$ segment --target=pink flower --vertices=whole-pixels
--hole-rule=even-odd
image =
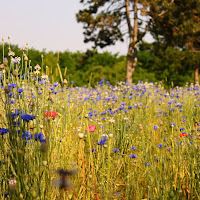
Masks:
[[[54,117],[58,114],[54,111],[47,111],[46,113],[46,117]]]
[[[96,126],[94,125],[89,125],[88,129],[85,130],[87,131],[94,132],[96,130]]]

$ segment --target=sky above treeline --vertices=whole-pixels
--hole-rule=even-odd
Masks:
[[[40,50],[46,49],[46,51],[63,51],[68,50],[72,52],[81,51],[83,52],[92,47],[92,43],[85,44],[83,41],[84,40],[82,24],[76,22],[76,18],[75,14],[82,8],[82,3],[81,5],[78,0],[11,0],[5,0],[1,1],[0,24],[0,38],[4,38],[6,43],[8,36],[10,36],[12,44],[16,44],[20,47],[25,45],[27,43],[29,44],[29,48],[33,47],[34,48]],[[123,42],[118,42],[115,46],[107,47],[98,52],[108,51],[114,53],[118,53],[124,56],[127,52],[128,42],[128,38],[123,38],[126,40]],[[146,42],[151,40],[150,34],[145,37]]]

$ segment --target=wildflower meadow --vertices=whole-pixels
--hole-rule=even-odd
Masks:
[[[42,62],[32,67],[29,57],[27,45],[21,49],[21,57],[15,57],[15,53],[10,48],[8,55],[4,55],[0,65],[0,166],[0,191],[1,199],[8,199],[17,200],[21,199],[52,200],[66,199],[103,200],[111,199],[138,200],[164,200],[171,199],[182,200],[191,199],[195,200],[200,199],[200,138],[199,134],[200,128],[200,87],[188,84],[183,87],[177,87],[166,90],[162,83],[140,82],[136,84],[128,84],[120,81],[117,85],[112,85],[103,78],[95,87],[91,87],[89,82],[85,87],[77,87],[75,82],[63,79],[59,66],[55,66],[60,74],[60,82],[54,82],[50,78],[51,72]]]

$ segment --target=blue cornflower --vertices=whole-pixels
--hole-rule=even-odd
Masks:
[[[13,104],[16,102],[14,100],[10,100],[10,103]]]
[[[34,135],[36,141],[39,140],[41,141],[44,137],[45,136],[41,133],[37,134]]]
[[[11,96],[12,98],[13,93],[11,92],[8,94],[10,98]]]
[[[15,113],[11,112],[11,118],[13,119],[19,115],[19,109],[18,111],[16,108]]]
[[[29,122],[31,120],[35,119],[35,116],[34,115],[22,114],[21,117],[21,119],[27,122]]]
[[[154,125],[153,129],[154,127],[154,130],[157,130],[159,127],[156,125]]]
[[[133,107],[132,106],[128,106],[128,109],[132,109]]]
[[[135,150],[136,150],[136,147],[134,146],[130,149]]]
[[[40,139],[41,144],[42,143],[46,143],[46,139],[42,139],[44,138]]]
[[[173,101],[169,101],[168,104],[173,104]]]
[[[131,155],[128,157],[133,158],[137,158],[137,155]]]
[[[0,129],[1,136],[2,135],[3,135],[7,133],[8,133],[8,129],[5,129],[4,128]]]
[[[101,115],[105,115],[107,113],[105,111],[101,113]]]
[[[158,144],[157,146],[160,148],[162,148],[163,144]]]
[[[123,102],[119,105],[125,105],[127,104]]]
[[[116,153],[120,151],[121,150],[115,148],[112,150]]]
[[[102,139],[101,138],[100,142],[97,142],[97,145],[106,145],[104,144],[108,141],[107,140],[106,138]]]
[[[147,163],[146,166],[150,166],[151,164],[152,163]]]
[[[19,88],[18,92],[21,93],[25,90],[23,88]]]
[[[28,140],[32,139],[32,134],[29,132],[24,132],[26,133],[22,133],[22,139],[24,140]]]
[[[11,84],[13,88],[16,88],[17,86],[17,84],[15,83],[13,83]]]
[[[92,149],[92,152],[96,152],[96,149]]]
[[[4,195],[5,199],[7,197],[9,197],[9,193],[5,193]]]
[[[175,123],[171,123],[171,126],[175,126],[176,124]]]
[[[52,85],[55,87],[59,86],[58,85],[58,82],[56,82]]]
[[[180,132],[181,131],[185,130],[185,128],[180,128]]]
[[[71,84],[74,84],[74,81],[71,81]]]
[[[167,148],[167,151],[171,151],[171,148]]]
[[[16,126],[19,126],[20,124],[20,122],[19,121],[15,121],[12,123]]]

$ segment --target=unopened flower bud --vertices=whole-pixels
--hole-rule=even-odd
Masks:
[[[6,94],[10,93],[10,90],[7,84],[4,89],[5,93],[8,93]]]
[[[28,61],[28,58],[26,54],[24,54],[24,61]]]
[[[15,178],[10,178],[9,181],[9,186],[11,191],[15,190],[16,188],[16,186],[17,182]]]
[[[42,142],[40,147],[40,151],[43,153],[46,153],[48,150],[48,146],[46,142]]]
[[[47,161],[44,161],[41,163],[45,166],[47,166]]]

